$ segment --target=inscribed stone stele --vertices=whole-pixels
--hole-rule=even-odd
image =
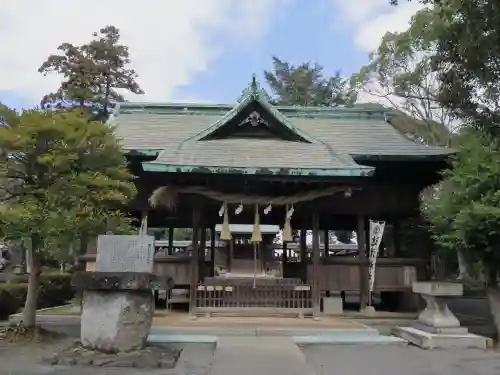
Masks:
[[[154,237],[143,235],[99,235],[97,243],[97,253],[95,269],[96,272],[140,272],[153,273],[154,245]]]

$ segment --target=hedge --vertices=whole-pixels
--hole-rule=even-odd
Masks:
[[[75,293],[71,286],[72,275],[68,273],[54,272],[41,273],[40,280],[41,285],[39,290],[38,305],[39,309],[62,305],[73,298]],[[5,318],[9,315],[17,312],[25,303],[28,285],[28,275],[18,275],[6,283],[0,285],[0,318]]]

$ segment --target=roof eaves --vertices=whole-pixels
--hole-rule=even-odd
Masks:
[[[400,162],[409,161],[435,162],[436,161],[445,161],[455,154],[457,151],[451,152],[438,153],[432,154],[406,154],[394,155],[372,154],[350,154],[356,162],[373,161]]]
[[[258,175],[303,176],[322,176],[355,177],[369,176],[373,175],[375,168],[366,166],[327,168],[293,168],[271,167],[238,167],[216,166],[177,165],[158,163],[154,161],[142,163],[143,170],[147,172],[180,173],[194,173],[217,174],[235,174]]]
[[[123,152],[128,156],[148,156],[148,157],[152,156],[157,157],[164,150],[160,149],[128,149]]]

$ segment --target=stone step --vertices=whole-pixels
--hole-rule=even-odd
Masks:
[[[293,337],[291,336],[306,337],[316,336],[323,337],[379,337],[378,331],[372,328],[360,329],[351,329],[337,328],[333,329],[323,328],[299,328],[281,327],[277,328],[265,327],[164,327],[158,326],[151,328],[150,336],[159,337],[177,336],[181,335],[186,336],[194,335],[199,336],[209,336],[213,337],[232,336],[282,336]]]
[[[240,308],[230,309],[226,309],[232,311],[216,311],[210,312],[210,317],[246,317],[250,318],[255,317],[272,317],[279,318],[298,317],[298,312],[294,310],[290,311],[286,311],[284,308],[282,311],[276,311],[275,309],[255,308]],[[200,312],[196,314],[199,316],[204,316],[208,314]]]
[[[295,336],[292,338],[295,343],[300,346],[319,345],[378,345],[401,346],[407,346],[409,341],[393,336],[371,335],[354,335],[346,334],[344,335],[339,335]]]
[[[253,375],[257,374],[274,375],[313,375],[314,373],[308,366],[303,354],[294,342],[289,337],[220,337],[218,343],[209,375]]]

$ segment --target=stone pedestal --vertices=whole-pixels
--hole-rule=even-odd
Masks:
[[[463,284],[442,282],[418,282],[413,284],[413,292],[421,295],[427,304],[426,308],[422,311],[417,320],[412,327],[396,327],[394,333],[398,336],[409,341],[412,344],[428,349],[441,348],[439,349],[462,348],[486,348],[491,345],[491,340],[486,338],[468,333],[467,328],[461,327],[459,321],[448,308],[447,301],[450,297],[463,296]]]
[[[151,326],[154,314],[154,299],[153,290],[158,284],[155,276],[148,273],[122,272],[118,273],[110,272],[78,272],[73,279],[73,285],[78,288],[83,289],[83,296],[81,322],[81,343],[84,347],[109,353],[130,351],[142,349],[145,345]]]
[[[154,313],[154,298],[151,291],[92,291],[88,290],[84,292],[81,319],[81,343],[84,347],[105,352],[124,352],[142,349],[145,345],[151,326]]]
[[[341,315],[343,312],[343,302],[342,298],[340,296],[336,297],[323,297],[323,309],[324,315]]]

